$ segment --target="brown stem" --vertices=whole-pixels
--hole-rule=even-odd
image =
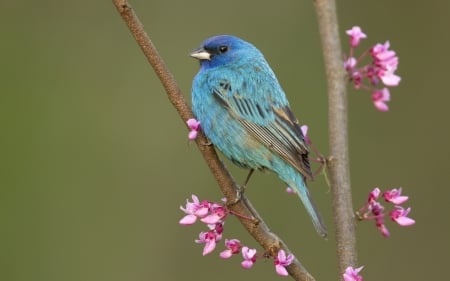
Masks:
[[[169,99],[183,120],[185,121],[193,117],[191,110],[184,99],[178,86],[174,78],[164,63],[148,36],[144,30],[142,25],[131,7],[126,0],[112,0],[122,18],[129,28],[132,34],[159,78],[165,89]],[[229,207],[232,212],[242,214],[236,217],[253,237],[271,256],[275,257],[280,249],[284,249],[287,254],[291,253],[287,246],[278,236],[271,232],[245,195],[242,195],[241,200]],[[208,166],[219,185],[221,190],[228,202],[234,202],[236,198],[236,193],[239,188],[239,186],[219,159],[212,145],[203,145],[209,142],[201,132],[196,139],[197,145]],[[315,280],[301,264],[297,258],[287,269],[289,273],[295,280],[304,281],[313,281]],[[249,216],[255,220],[248,220]]]
[[[347,266],[356,266],[357,260],[355,230],[355,220],[352,203],[350,180],[348,148],[348,142],[347,99],[345,73],[343,65],[337,17],[336,5],[334,0],[315,0],[323,53],[328,84],[329,120],[329,143],[330,157],[327,165],[329,170],[331,188],[333,196],[333,206],[337,252],[339,272],[342,274]]]

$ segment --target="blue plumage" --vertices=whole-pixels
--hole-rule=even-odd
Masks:
[[[236,164],[244,168],[261,170],[266,169],[273,171],[288,185],[296,191],[309,214],[318,233],[323,236],[327,235],[326,228],[309,194],[305,181],[312,178],[308,157],[308,149],[296,118],[290,109],[288,101],[273,72],[260,51],[250,43],[236,37],[227,35],[221,35],[207,39],[190,55],[200,60],[200,69],[193,82],[192,89],[192,105],[194,114],[201,123],[201,128],[210,141],[227,157]]]

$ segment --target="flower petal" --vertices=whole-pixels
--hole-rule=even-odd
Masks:
[[[396,222],[401,226],[409,226],[415,224],[415,220],[412,219],[408,217],[399,217],[395,219],[394,218],[395,222]]]
[[[207,241],[204,247],[202,255],[204,256],[210,253],[214,250],[216,245],[216,241],[214,240],[211,240]]]
[[[253,265],[254,264],[253,262],[248,260],[245,260],[241,262],[242,267],[246,269],[250,269]]]
[[[229,249],[222,251],[219,255],[221,258],[226,259],[230,258],[232,255],[233,254],[231,250]]]
[[[179,224],[184,225],[191,225],[195,223],[197,219],[198,218],[194,215],[186,215],[186,216],[182,218],[179,222]]]
[[[278,275],[283,276],[288,276],[288,273],[285,267],[281,265],[276,265],[275,268]]]

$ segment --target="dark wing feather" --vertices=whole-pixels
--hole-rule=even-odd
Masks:
[[[265,106],[261,104],[254,98],[245,97],[234,89],[232,90],[230,84],[226,81],[221,81],[217,87],[213,89],[213,94],[217,99],[247,130],[252,136],[294,167],[307,179],[313,179],[308,157],[308,148],[305,143],[298,121],[288,106],[282,106],[278,107],[271,105]]]

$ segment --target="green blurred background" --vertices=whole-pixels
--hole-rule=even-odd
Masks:
[[[194,145],[188,145],[186,128],[168,101],[163,89],[110,1],[16,1],[0,2],[0,120],[1,124],[0,211],[0,280],[66,281],[115,280],[278,280],[271,261],[259,261],[250,272],[240,269],[240,257],[222,262],[216,252],[209,257],[201,257],[202,247],[193,243],[203,226],[181,227],[177,222],[183,215],[179,208],[192,193],[212,200],[222,198],[218,188]],[[402,228],[388,222],[392,237],[383,239],[372,223],[360,223],[357,228],[359,260],[366,280],[442,280],[448,259],[450,230],[447,203],[450,193],[448,186],[449,149],[448,106],[450,99],[445,81],[450,73],[448,66],[450,1],[369,1],[343,0],[338,3],[341,32],[345,51],[348,47],[344,31],[354,25],[360,25],[369,36],[363,47],[389,39],[400,58],[399,74],[403,78],[400,86],[392,90],[391,110],[386,113],[376,112],[366,92],[349,91],[351,168],[354,204],[356,209],[365,201],[368,191],[375,186],[385,189],[401,186],[410,197],[411,215],[418,222],[414,227]],[[310,126],[310,136],[323,153],[327,152],[327,110],[326,87],[315,13],[312,1],[159,1],[131,1],[156,46],[176,78],[186,98],[190,100],[190,85],[199,65],[187,54],[209,36],[223,33],[234,34],[253,42],[266,56],[284,88],[298,117]],[[284,192],[284,186],[274,175],[258,173],[252,180],[247,194],[273,230],[286,241],[297,256],[318,280],[336,280],[336,264],[330,193],[323,179],[319,178],[309,187],[328,224],[331,234],[327,242],[317,236],[299,201]],[[250,246],[257,246],[233,217],[227,221],[225,237],[237,237]],[[228,164],[236,178],[244,180],[246,172]]]

